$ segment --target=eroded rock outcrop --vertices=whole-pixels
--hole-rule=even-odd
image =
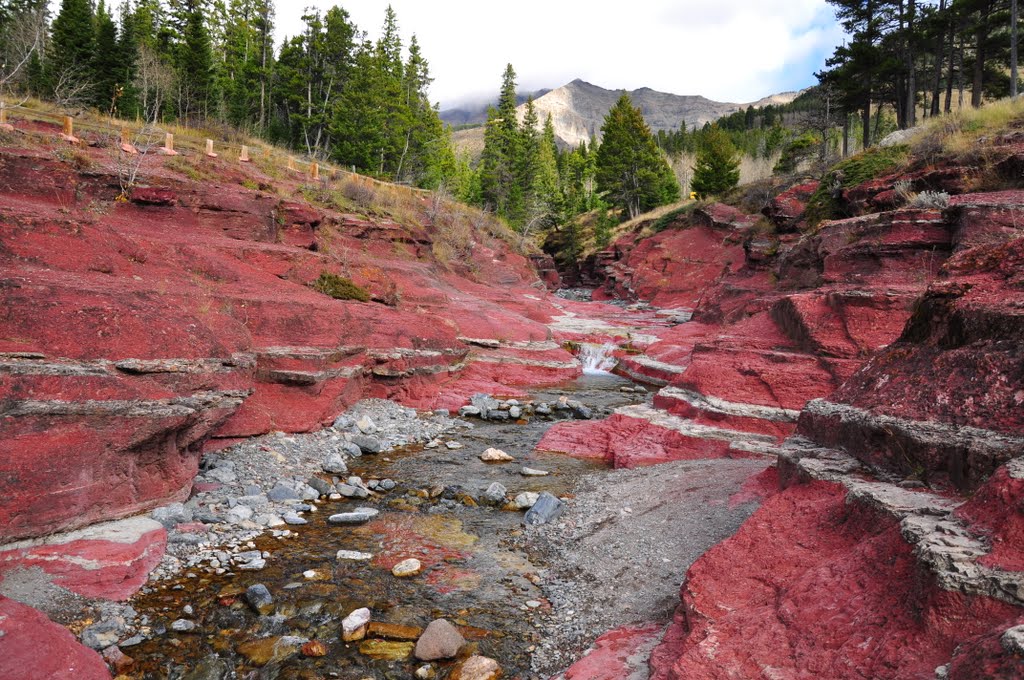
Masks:
[[[118,177],[101,150],[88,151],[93,167],[86,175],[54,160],[44,149],[3,153],[0,192],[6,205],[0,248],[4,310],[0,328],[0,471],[5,491],[0,502],[0,543],[132,514],[188,496],[201,452],[218,444],[275,430],[308,431],[330,422],[345,406],[364,396],[397,397],[414,406],[458,406],[473,392],[518,394],[524,386],[562,381],[580,373],[574,357],[551,341],[547,324],[556,313],[528,260],[495,237],[471,229],[465,251],[449,258],[452,236],[441,221],[459,216],[435,214],[405,221],[348,214],[295,196],[284,199],[234,185],[259,172],[216,161],[223,183],[185,181],[154,158],[144,158],[140,174],[149,186],[136,191],[131,202],[118,202]],[[373,301],[335,299],[313,288],[324,273],[349,279]],[[278,181],[285,194],[298,187]]]

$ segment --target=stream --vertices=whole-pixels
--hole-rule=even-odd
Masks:
[[[531,654],[542,639],[538,617],[551,608],[541,587],[546,566],[529,548],[522,512],[478,505],[468,498],[496,481],[507,487],[510,499],[525,491],[570,496],[579,477],[601,469],[601,465],[564,456],[534,453],[534,447],[554,421],[535,418],[528,422],[472,420],[472,428],[456,435],[463,448],[412,446],[350,461],[350,473],[366,479],[393,479],[398,486],[387,495],[360,501],[322,501],[306,526],[288,527],[298,536],[284,539],[265,534],[254,541],[256,549],[272,553],[265,569],[215,575],[194,570],[147,587],[130,603],[149,624],[149,639],[124,650],[135,660],[131,677],[206,680],[221,678],[337,678],[357,680],[432,677],[409,653],[418,631],[436,618],[448,618],[470,643],[461,653],[474,652],[498,660],[507,678],[539,677],[531,671]],[[622,391],[633,383],[601,371],[607,367],[597,352],[587,359],[589,371],[576,382],[533,392],[532,400],[553,402],[565,394],[592,409],[594,418],[605,418],[616,408],[649,400],[647,391]],[[341,619],[362,606],[371,609],[375,625],[366,641],[341,642]],[[352,527],[329,525],[327,516],[362,506],[377,508],[381,514],[366,525]],[[245,602],[244,590],[257,582],[266,586],[274,599],[273,614],[259,617]],[[421,559],[425,572],[413,578],[396,578],[389,569],[407,556]],[[504,464],[488,464],[478,457],[488,447],[502,449],[517,460]],[[374,554],[372,562],[337,559],[339,549]],[[193,631],[179,632],[170,627],[184,615],[197,625]],[[308,656],[307,639],[324,643],[325,656]],[[527,477],[519,473],[523,465],[551,472],[549,476]],[[443,678],[452,662],[434,662],[431,672]]]

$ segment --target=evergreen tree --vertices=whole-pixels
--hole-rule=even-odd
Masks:
[[[95,82],[95,73],[91,67],[95,48],[95,35],[93,10],[90,0],[62,0],[61,7],[51,26],[51,38],[47,61],[47,80],[52,93],[60,99],[63,93],[59,90],[69,87],[74,82],[91,90]]]
[[[623,94],[605,117],[602,129],[602,140],[596,155],[596,179],[599,190],[607,194],[612,204],[626,211],[631,219],[654,207],[677,200],[679,196],[678,184],[665,158],[659,150],[650,131],[639,109],[635,107],[627,94]]]
[[[180,19],[183,23],[182,38],[177,51],[177,65],[180,91],[179,100],[179,115],[183,120],[204,118],[208,115],[210,101],[213,94],[213,56],[210,38],[204,19],[204,9],[202,0],[181,0]]]
[[[739,181],[739,161],[735,149],[724,132],[716,126],[712,126],[699,149],[693,172],[692,189],[702,198],[707,196],[720,194],[736,186]]]
[[[93,103],[102,111],[117,115],[119,108],[119,100],[123,92],[125,74],[121,66],[123,56],[119,48],[117,30],[112,17],[108,11],[103,0],[100,0],[95,17],[96,36],[95,47],[91,65],[94,75],[95,86],[93,92]]]
[[[498,109],[489,109],[485,135],[485,144],[481,162],[481,191],[485,207],[492,209],[499,215],[514,221],[521,216],[522,190],[517,180],[517,167],[520,157],[520,132],[516,109],[516,75],[512,65],[508,64],[503,74]]]

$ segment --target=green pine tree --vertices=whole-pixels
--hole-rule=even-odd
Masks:
[[[703,142],[698,152],[693,172],[692,189],[701,198],[712,195],[718,195],[736,186],[739,181],[739,160],[736,150],[725,133],[716,125],[712,125],[703,138]]]
[[[46,67],[46,76],[50,92],[56,99],[61,100],[70,95],[71,90],[80,88],[86,99],[91,99],[92,90],[95,85],[95,72],[92,67],[95,50],[95,35],[93,10],[90,0],[62,0],[61,7],[51,26],[51,36]]]
[[[91,64],[94,75],[93,104],[102,111],[116,115],[119,111],[119,100],[123,94],[125,72],[121,66],[123,56],[119,48],[117,30],[112,17],[105,6],[105,2],[101,0],[97,8],[95,19],[96,34],[95,41],[95,51]]]
[[[605,117],[602,129],[602,140],[596,155],[596,182],[600,191],[606,193],[613,205],[627,212],[631,219],[643,212],[679,199],[678,184],[663,154],[658,148],[652,135],[638,108],[634,107],[628,95],[623,94]]]
[[[520,132],[516,109],[516,75],[512,65],[508,64],[503,74],[498,108],[489,110],[485,133],[485,143],[481,161],[481,190],[484,206],[495,211],[499,215],[514,222],[521,216],[522,190],[517,180],[517,167],[520,162]]]
[[[180,86],[179,117],[186,120],[206,118],[210,110],[210,104],[214,94],[214,64],[211,42],[204,16],[204,4],[202,0],[182,0],[180,10],[180,18],[183,23],[181,39],[177,52],[177,67]]]

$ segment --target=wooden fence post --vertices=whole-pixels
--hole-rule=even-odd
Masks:
[[[311,179],[315,180],[319,180],[319,164],[316,162],[312,162],[310,169],[310,173]]]
[[[240,162],[250,162],[248,146],[242,144],[239,159]]]
[[[297,169],[295,163],[295,158],[290,156],[289,156],[288,160],[287,169],[290,171],[296,171]]]
[[[63,116],[63,128],[61,138],[70,143],[77,144],[81,141],[74,135],[74,122],[72,117],[68,116]]]
[[[163,147],[158,152],[163,155],[175,156],[179,154],[174,149],[174,137],[172,133],[167,133],[165,137],[165,143]]]

